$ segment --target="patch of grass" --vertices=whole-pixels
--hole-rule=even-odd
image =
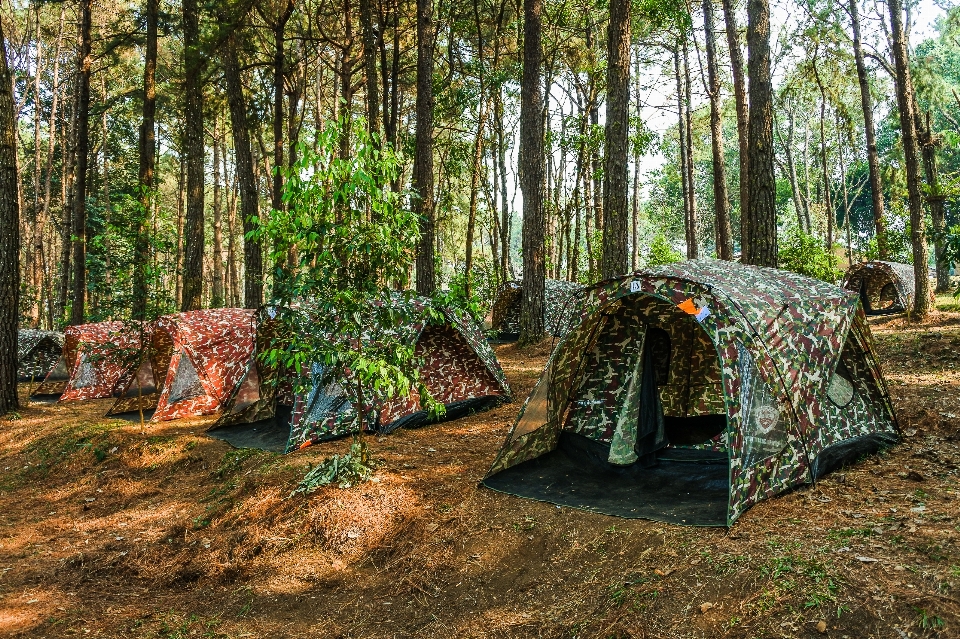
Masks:
[[[260,451],[256,449],[237,449],[231,450],[224,454],[219,466],[215,473],[218,478],[222,479],[227,475],[235,473],[241,469],[245,461],[251,457],[258,455]]]
[[[931,630],[938,631],[943,630],[946,626],[945,621],[937,615],[931,613],[925,609],[913,606],[914,609],[918,614],[916,625],[923,630]]]

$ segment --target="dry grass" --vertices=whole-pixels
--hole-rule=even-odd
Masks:
[[[922,327],[895,319],[878,322],[875,331],[907,440],[889,452],[750,510],[731,530],[682,528],[653,522],[617,519],[510,497],[477,487],[544,363],[551,344],[523,351],[507,345],[497,349],[519,400],[493,411],[421,430],[403,430],[370,444],[381,465],[373,481],[351,489],[323,488],[308,498],[285,499],[308,465],[349,446],[342,441],[287,456],[235,450],[202,434],[210,420],[179,421],[147,427],[102,417],[107,403],[29,407],[13,420],[0,422],[0,635],[31,637],[582,637],[818,637],[821,620],[829,637],[955,637],[960,631],[957,465],[960,461],[960,313],[941,313]]]

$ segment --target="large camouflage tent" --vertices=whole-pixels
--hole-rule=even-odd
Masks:
[[[56,364],[62,355],[64,340],[64,335],[58,332],[29,329],[20,329],[18,333],[18,382],[28,382],[42,380]]]
[[[140,365],[109,414],[119,414],[132,411],[155,409],[151,420],[156,422],[217,413],[221,410],[224,402],[234,394],[235,389],[251,364],[256,328],[255,311],[246,309],[221,308],[185,312],[161,317],[156,322],[149,347],[141,353]]]
[[[147,323],[114,321],[67,327],[65,331],[63,353],[57,364],[33,393],[32,397],[59,396],[59,401],[72,401],[104,398],[115,396],[123,390],[133,375],[144,344],[149,343],[153,325]]]
[[[579,321],[558,346],[483,483],[492,489],[531,498],[615,515],[694,525],[730,525],[752,504],[819,477],[842,464],[898,440],[898,427],[858,296],[824,282],[781,271],[712,260],[696,260],[661,266],[589,286]]]
[[[867,315],[876,315],[901,313],[912,309],[915,297],[915,274],[913,265],[876,260],[853,265],[847,270],[841,287],[859,294],[865,311]],[[933,295],[931,286],[931,300]]]
[[[318,366],[314,366],[303,383],[296,383],[292,375],[267,366],[257,356],[225,408],[224,413],[211,430],[211,434],[238,445],[280,449],[289,452],[311,444],[341,437],[357,430],[357,412],[343,388],[350,380],[334,379]],[[414,344],[414,357],[420,377],[433,398],[446,406],[445,420],[488,408],[511,399],[510,389],[495,354],[472,319],[453,308],[439,308],[443,321],[431,319],[427,300],[416,298],[412,310],[415,320],[401,328],[404,340]],[[387,400],[372,400],[370,410],[373,414],[376,432],[386,434],[400,427],[414,427],[430,422],[429,416],[420,406],[420,396],[414,388],[409,395]],[[281,341],[279,323],[265,310],[260,313],[256,350],[260,354]]]
[[[572,321],[576,315],[579,293],[583,290],[583,286],[577,283],[559,280],[547,279],[545,283],[544,308],[544,324],[546,332],[557,337],[564,335],[570,327]],[[491,324],[500,340],[516,340],[520,335],[520,314],[522,295],[522,283],[518,281],[511,281],[504,284],[499,291],[492,307]]]

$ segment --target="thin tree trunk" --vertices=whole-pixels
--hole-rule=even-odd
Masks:
[[[749,164],[749,120],[747,90],[742,51],[740,45],[736,19],[735,0],[722,0],[727,40],[730,56],[736,107],[739,150],[739,159],[740,227],[741,262],[749,264],[750,229],[749,202],[750,197]]]
[[[471,185],[470,200],[466,235],[464,284],[466,297],[470,298],[472,291],[473,265],[473,248],[476,220],[480,173],[482,167],[484,130],[487,118],[483,52],[484,48],[484,42],[478,0],[473,0],[473,6],[474,18],[478,41],[477,60],[479,90],[478,105],[478,120],[474,144],[474,153],[471,177]]]
[[[283,131],[285,120],[285,111],[283,102],[285,70],[284,34],[286,25],[294,9],[294,0],[287,0],[283,12],[272,26],[274,34],[273,79],[274,83],[273,108],[273,139],[274,145],[273,162],[274,166],[272,190],[272,208],[279,211],[283,209],[283,178],[281,170],[284,165],[285,148]]]
[[[824,209],[827,225],[826,250],[832,254],[833,248],[833,239],[834,217],[835,213],[832,200],[830,178],[828,170],[827,145],[825,131],[826,97],[825,90],[818,71],[816,55],[812,60],[815,80],[821,95],[820,112],[821,165],[824,194]]]
[[[183,0],[184,59],[185,78],[184,89],[185,106],[184,117],[186,172],[187,176],[183,284],[181,311],[186,311],[202,309],[204,234],[204,132],[202,75],[204,67],[204,59],[199,47],[199,7],[196,0]]]
[[[628,225],[629,215],[627,198],[629,186],[628,176],[631,30],[630,0],[610,0],[610,19],[607,32],[607,90],[605,140],[603,209],[604,217],[602,241],[601,275],[604,279],[624,274],[628,268]]]
[[[748,74],[750,79],[749,94],[749,166],[748,170],[750,189],[749,207],[747,211],[749,228],[748,263],[776,268],[778,263],[777,223],[776,216],[776,188],[774,168],[772,127],[773,119],[771,70],[770,66],[770,29],[768,0],[748,0]]]
[[[544,291],[546,271],[544,248],[545,223],[543,205],[544,149],[543,128],[543,88],[541,82],[542,50],[541,36],[542,24],[542,0],[524,0],[523,66],[521,84],[520,148],[521,184],[523,199],[522,247],[523,251],[523,284],[521,305],[519,342],[521,346],[538,343],[544,336]]]
[[[433,113],[434,107],[433,84],[433,40],[434,36],[433,17],[433,0],[416,0],[417,12],[417,67],[416,130],[413,187],[416,192],[414,211],[419,215],[421,237],[416,258],[416,290],[420,295],[432,296],[436,290],[435,251],[436,246],[435,227],[433,159]]]
[[[687,255],[689,259],[699,259],[699,220],[696,202],[696,188],[694,164],[692,111],[692,94],[687,42],[685,39],[683,46],[683,68],[685,88],[684,116],[686,124],[686,145],[687,149],[685,169],[687,173],[689,208],[689,236],[687,244]]]
[[[919,174],[918,144],[916,135],[914,91],[909,66],[909,59],[903,19],[903,5],[901,0],[888,0],[891,25],[892,47],[896,73],[897,98],[901,131],[901,139],[904,151],[911,224],[911,236],[913,248],[915,283],[914,316],[918,319],[924,319],[931,310],[929,280],[927,271],[929,258],[927,249],[923,205]]]
[[[875,129],[873,117],[873,108],[868,75],[865,63],[860,33],[860,23],[858,11],[858,0],[849,0],[850,13],[853,31],[853,45],[861,98],[869,175],[879,257],[883,260],[888,259],[889,250],[886,234],[886,224]]]
[[[75,193],[72,219],[73,247],[73,297],[71,313],[71,324],[78,325],[85,323],[86,275],[86,252],[87,232],[86,215],[87,173],[89,146],[89,126],[90,80],[92,60],[92,42],[91,38],[92,18],[92,0],[84,0],[81,9],[81,40],[78,97],[77,130],[77,168],[75,178]]]
[[[75,183],[76,157],[76,137],[77,123],[79,114],[81,74],[79,70],[75,77],[76,85],[69,118],[70,126],[66,141],[65,155],[61,165],[64,175],[61,181],[61,209],[62,213],[61,230],[60,280],[55,314],[59,321],[64,320],[72,275],[71,266],[71,257],[73,245],[71,238],[72,233],[74,201],[76,196]]]
[[[19,406],[17,383],[17,368],[20,279],[20,214],[18,192],[16,133],[11,77],[6,55],[6,41],[0,25],[0,415],[17,410]]]
[[[934,234],[934,243],[936,282],[935,293],[946,293],[950,291],[950,264],[946,256],[945,234],[946,236],[945,197],[940,187],[937,157],[938,148],[942,145],[942,138],[932,132],[930,112],[927,111],[925,125],[917,117],[925,176],[928,188],[926,199],[930,211]]]
[[[59,98],[60,98],[59,68],[64,30],[66,6],[65,2],[61,7],[55,50],[51,92],[52,96],[50,116],[48,122],[48,138],[45,168],[44,194],[42,216],[45,222],[50,220],[51,196],[54,155],[56,146]],[[58,321],[62,319],[62,305],[56,310],[57,301],[52,290],[52,269],[44,263],[45,275],[44,289],[48,290],[48,307],[47,328],[52,330],[55,319]],[[52,257],[53,253],[53,243],[51,240],[48,255]],[[65,181],[67,176],[63,175],[61,179]]]
[[[724,147],[720,103],[720,80],[717,67],[714,22],[713,0],[703,0],[706,47],[706,53],[708,72],[712,150],[714,204],[716,213],[717,256],[722,260],[733,260],[733,245],[724,156]]]
[[[379,83],[377,71],[377,32],[374,27],[372,0],[359,0],[359,7],[363,46],[363,54],[365,77],[367,116],[367,122],[368,130],[373,133],[379,133],[380,129],[379,100]]]
[[[135,254],[139,257],[134,261],[133,276],[132,307],[132,318],[143,320],[147,319],[147,308],[148,290],[146,269],[149,262],[146,258],[149,252],[148,217],[152,206],[156,149],[155,130],[156,96],[156,72],[158,37],[158,22],[159,0],[146,0],[146,11],[147,31],[143,81],[144,95],[140,133],[139,154],[139,170],[138,183],[140,190],[140,209],[135,216]]]
[[[243,93],[237,47],[236,34],[232,33],[227,39],[224,49],[224,66],[225,84],[231,119],[231,130],[234,143],[236,179],[239,191],[241,223],[244,235],[244,307],[249,308],[258,308],[263,302],[262,246],[256,239],[248,239],[247,234],[255,228],[254,220],[258,217],[258,196],[247,116],[246,101]]]
[[[687,146],[688,138],[684,105],[685,101],[684,96],[683,79],[680,56],[680,45],[678,41],[674,53],[674,66],[676,82],[678,117],[679,172],[681,180],[681,189],[683,200],[685,240],[687,257],[689,258],[691,253],[691,223],[690,196],[691,186],[689,181],[690,175],[687,169],[688,165],[688,155],[689,151]]]
[[[224,278],[223,255],[222,218],[220,143],[219,116],[214,116],[213,147],[213,243],[212,268],[211,307],[216,308],[224,306]]]

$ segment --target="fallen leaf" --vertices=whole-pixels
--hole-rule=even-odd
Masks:
[[[816,628],[819,633],[824,634],[825,634],[827,629],[827,624],[822,620],[817,623]]]
[[[715,607],[715,604],[708,602],[704,603],[700,605],[700,610],[702,614]]]
[[[857,556],[856,559],[863,563],[875,563],[880,561],[874,558],[863,556]]]

